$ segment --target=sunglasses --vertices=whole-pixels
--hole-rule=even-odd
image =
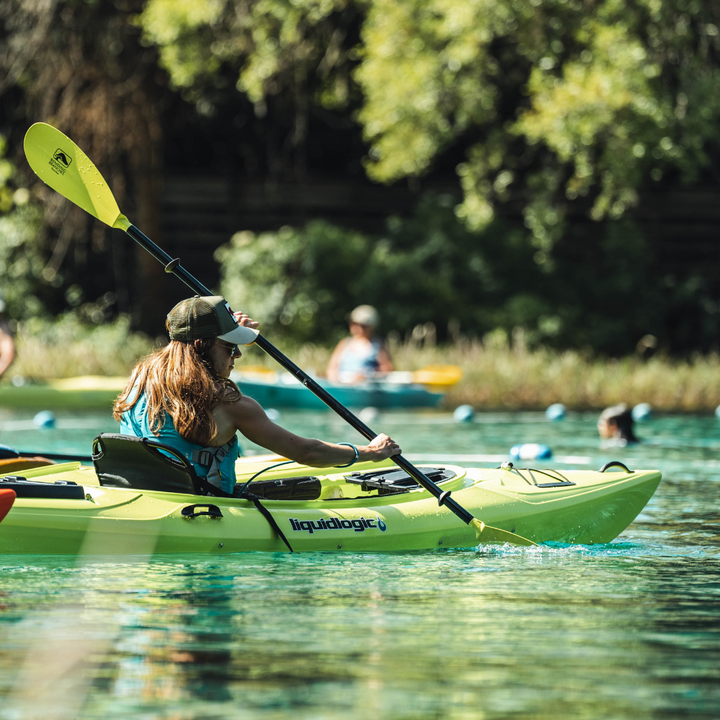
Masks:
[[[221,340],[217,340],[217,343],[223,347],[229,350],[232,357],[238,353],[238,344],[231,344]]]

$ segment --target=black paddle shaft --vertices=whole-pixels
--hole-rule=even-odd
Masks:
[[[318,398],[368,440],[372,441],[378,435],[373,431],[314,380],[262,336],[258,335],[254,343],[275,360]],[[132,224],[125,232],[162,264],[167,272],[175,275],[195,292],[202,296],[210,296],[214,294],[180,265],[180,259],[174,259]],[[391,458],[396,464],[411,476],[421,485],[464,522],[468,524],[475,518],[468,511],[453,500],[448,492],[444,492],[431,480],[399,454]]]

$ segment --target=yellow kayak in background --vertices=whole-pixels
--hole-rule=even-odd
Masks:
[[[41,383],[26,382],[18,385],[8,382],[0,382],[0,407],[47,409],[70,409],[103,408],[111,409],[116,398],[125,387],[128,381],[127,377],[84,376],[72,378],[56,379]]]
[[[445,392],[462,378],[462,369],[452,365],[431,365],[414,372],[395,372],[385,379],[354,385],[327,385],[327,389],[342,403],[354,407],[433,407],[439,404]],[[112,408],[115,399],[126,388],[128,377],[83,376],[17,384],[7,381],[0,382],[0,407],[39,409],[57,409]],[[325,408],[324,404],[290,375],[259,366],[248,366],[233,374],[233,378],[245,393],[256,399],[265,407]]]

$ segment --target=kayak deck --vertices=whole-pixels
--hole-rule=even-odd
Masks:
[[[286,545],[252,501],[241,498],[224,498],[101,486],[93,468],[71,463],[22,471],[22,477],[54,487],[55,497],[29,497],[19,494],[11,513],[0,526],[0,553],[113,554],[206,552],[287,551]],[[320,479],[320,496],[314,500],[261,500],[263,507],[269,512],[294,551],[391,552],[478,545],[476,533],[421,487],[383,493],[356,479],[393,466],[389,463],[353,465],[353,473],[333,468],[319,470],[292,463],[269,469],[270,460],[238,461],[239,485],[264,467],[263,481],[312,475]],[[543,471],[508,468],[470,468],[443,466],[440,487],[482,522],[536,541],[587,544],[610,542],[630,524],[651,498],[661,479],[659,471]]]

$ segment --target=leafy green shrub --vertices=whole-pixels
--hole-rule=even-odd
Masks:
[[[628,218],[599,224],[573,224],[540,265],[528,230],[495,219],[484,231],[472,232],[455,217],[453,198],[429,196],[420,201],[412,217],[390,217],[384,234],[372,237],[316,220],[303,228],[286,227],[274,233],[239,233],[215,255],[221,264],[222,291],[234,307],[244,309],[263,323],[263,333],[277,333],[293,342],[329,343],[345,332],[347,315],[357,303],[375,304],[381,312],[383,334],[393,331],[406,338],[418,327],[432,326],[439,342],[463,336],[480,338],[498,329],[512,340],[521,333],[525,346],[583,350],[616,356],[634,353],[641,338],[652,335],[661,349],[678,354],[715,348],[720,328],[720,317],[706,283],[695,276],[681,281],[660,272],[654,248]]]
[[[7,140],[0,134],[0,290],[9,310],[8,315],[15,319],[33,316],[44,310],[44,302],[39,298],[43,272],[46,262],[43,254],[44,234],[42,228],[42,214],[38,202],[27,189],[17,184],[15,165],[5,158]]]
[[[357,286],[360,273],[372,252],[371,240],[359,233],[345,230],[323,221],[313,221],[303,229],[285,227],[276,232],[256,234],[249,232],[236,233],[229,244],[217,250],[216,257],[221,264],[221,291],[234,309],[242,309],[261,322],[264,333],[279,332],[292,340],[326,341],[334,336],[338,325],[344,324],[345,315],[353,308],[353,299],[362,292]]]

